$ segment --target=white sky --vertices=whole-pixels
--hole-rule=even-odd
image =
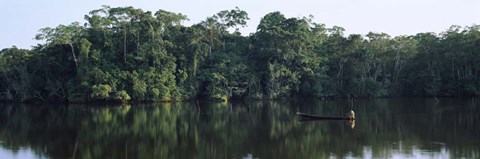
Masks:
[[[480,0],[475,0],[0,0],[0,49],[15,45],[21,48],[28,48],[40,42],[32,40],[39,29],[45,27],[54,27],[60,24],[69,24],[75,21],[84,22],[83,18],[89,11],[100,8],[102,4],[114,7],[131,6],[154,12],[161,9],[187,15],[190,20],[185,25],[197,23],[222,10],[229,10],[237,6],[249,14],[250,20],[246,29],[240,30],[245,35],[255,31],[261,17],[273,11],[280,11],[288,17],[298,17],[314,15],[315,22],[326,24],[328,28],[334,25],[344,27],[347,33],[365,34],[370,31],[387,33],[391,35],[410,35],[422,32],[443,32],[452,25],[468,26],[480,23]]]

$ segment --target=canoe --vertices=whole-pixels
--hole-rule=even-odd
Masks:
[[[321,120],[354,120],[355,118],[340,116],[326,116],[312,115],[299,112],[297,112],[297,115],[303,119]]]

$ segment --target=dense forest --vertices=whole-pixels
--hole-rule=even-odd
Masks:
[[[248,14],[238,8],[222,11],[192,26],[186,26],[181,23],[189,19],[184,15],[161,10],[154,13],[131,7],[112,8],[107,6],[84,15],[87,22],[83,25],[77,22],[52,28],[42,28],[34,38],[46,43],[39,44],[31,49],[7,48],[0,51],[0,101],[29,102],[80,102],[113,101],[123,102],[134,101],[174,101],[194,99],[204,99],[225,101],[231,99],[273,99],[295,97],[307,97],[324,98],[354,96],[359,97],[397,97],[401,96],[474,97],[480,95],[480,24],[467,27],[453,26],[440,34],[432,33],[419,33],[415,35],[392,37],[384,33],[376,33],[344,35],[345,28],[336,26],[329,28],[323,24],[315,23],[312,17],[289,18],[278,12],[269,13],[262,18],[255,33],[243,37],[238,30],[247,25]]]

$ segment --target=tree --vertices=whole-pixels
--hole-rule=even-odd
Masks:
[[[337,26],[330,27],[314,22],[313,16],[303,17],[287,17],[279,12],[273,12],[265,15],[261,20],[255,33],[248,35],[241,35],[239,28],[247,26],[248,14],[237,7],[233,9],[221,11],[192,26],[185,26],[182,22],[189,19],[184,15],[163,10],[152,12],[130,7],[104,7],[91,11],[85,16],[86,24],[81,25],[77,22],[52,28],[48,27],[39,30],[36,39],[46,41],[29,50],[19,49],[15,47],[0,50],[0,101],[55,101],[68,102],[113,101],[121,102],[138,101],[166,101],[196,99],[216,100],[221,101],[250,98],[263,99],[287,98],[296,96],[321,98],[354,96],[363,97],[429,96],[470,97],[480,95],[480,58],[478,54],[480,38],[480,26],[474,25],[465,27],[453,26],[440,34],[432,33],[420,33],[410,36],[399,36],[393,37],[385,33],[377,33],[371,32],[366,35],[352,34],[346,36],[344,28]]]
[[[75,22],[67,26],[63,25],[60,25],[55,28],[51,28],[49,27],[40,29],[40,33],[35,36],[35,39],[40,40],[46,40],[46,42],[51,44],[52,45],[67,45],[69,46],[71,50],[71,54],[76,67],[77,69],[78,67],[78,60],[76,57],[74,45],[82,36],[84,29],[78,22]]]

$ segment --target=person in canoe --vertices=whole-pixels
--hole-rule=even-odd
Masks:
[[[353,110],[354,95],[353,94],[349,94],[351,101],[350,99],[350,104],[351,108],[350,112],[346,113],[346,117],[350,119],[355,119],[355,114]]]
[[[355,125],[355,120],[348,120],[345,122],[347,126],[348,126],[352,129],[354,129]]]
[[[346,113],[346,117],[351,119],[355,119],[355,114],[353,110],[350,110],[350,112]]]

